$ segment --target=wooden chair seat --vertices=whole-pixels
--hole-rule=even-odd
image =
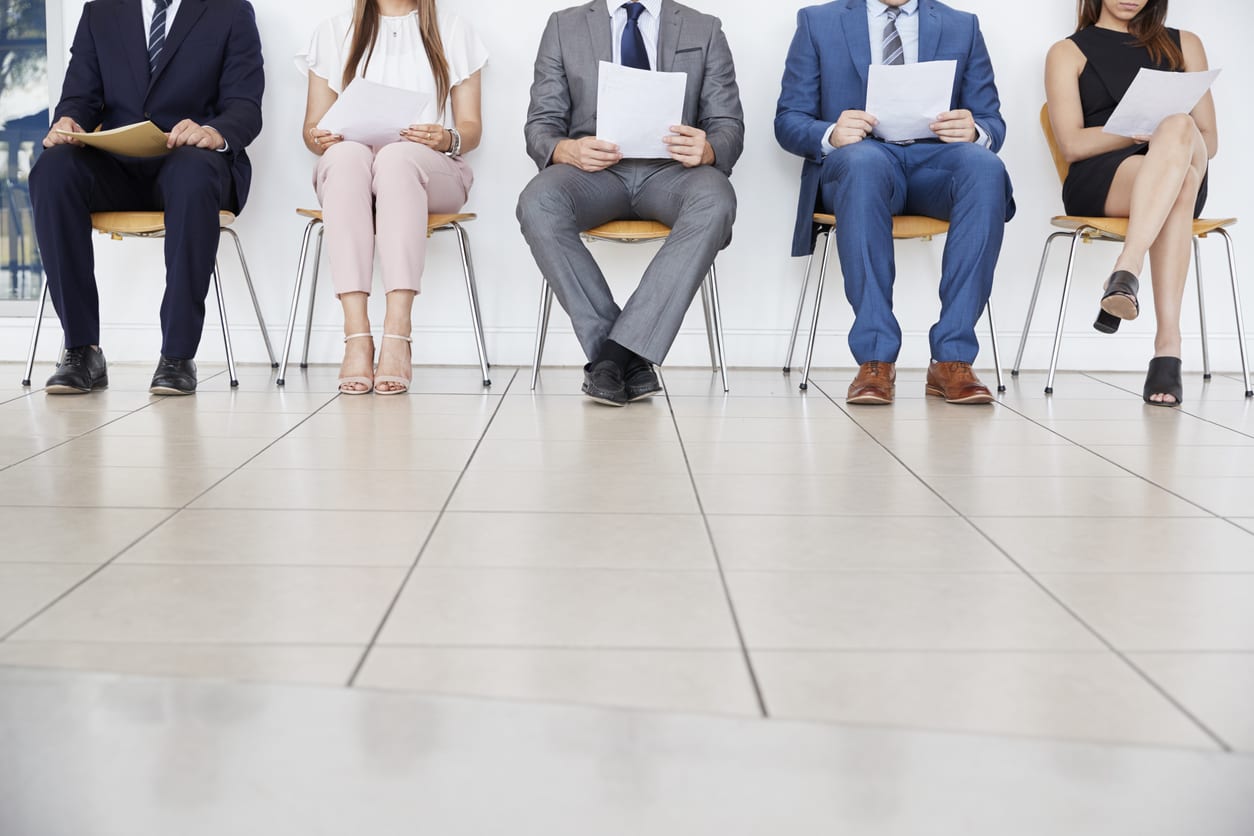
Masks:
[[[941,235],[947,233],[950,225],[947,221],[924,216],[901,215],[893,217],[893,226],[892,237],[899,240],[914,239],[929,239],[936,235]],[[814,213],[813,218],[814,223],[827,227],[834,227],[837,222],[833,214]]]
[[[1055,227],[1072,231],[1083,229],[1096,230],[1100,235],[1085,235],[1091,238],[1100,237],[1111,240],[1123,241],[1127,236],[1128,218],[1067,216],[1057,216],[1051,219],[1051,224]],[[1209,234],[1236,224],[1237,218],[1225,218],[1221,219],[1198,219],[1193,222],[1193,236],[1204,238]]]
[[[165,232],[164,213],[160,211],[147,211],[139,212],[114,211],[93,213],[90,220],[95,231],[117,237],[129,235],[136,236],[151,236],[160,234]],[[220,227],[224,228],[232,225],[237,217],[232,212],[223,211],[219,213]]]
[[[658,240],[667,238],[671,231],[669,227],[659,222],[650,220],[620,220],[610,222],[585,231],[583,236],[604,240],[628,242]]]
[[[429,236],[434,230],[449,226],[454,223],[461,223],[474,220],[478,217],[473,213],[463,213],[461,214],[429,214],[427,227]],[[296,209],[298,215],[312,220],[323,221],[323,211],[319,209]]]

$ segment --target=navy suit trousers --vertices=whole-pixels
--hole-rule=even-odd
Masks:
[[[163,157],[151,159],[124,158],[87,148],[63,144],[44,151],[31,171],[29,183],[37,236],[53,303],[62,323],[67,348],[100,344],[99,298],[96,284],[90,214],[101,211],[164,211],[166,229],[165,246],[166,286],[160,312],[163,338],[161,353],[167,357],[190,359],[197,354],[205,316],[205,305],[220,238],[218,211],[235,207],[228,155],[184,146]]]
[[[849,337],[850,350],[859,364],[871,361],[896,362],[903,336],[892,309],[895,266],[891,216],[903,214],[926,215],[952,224],[945,245],[940,284],[941,316],[929,334],[932,360],[974,362],[980,348],[974,329],[989,299],[1006,223],[1014,213],[1011,184],[1003,164],[994,152],[970,143],[919,143],[901,147],[869,139],[831,151],[824,160],[820,181],[820,196],[824,207],[837,217],[836,239],[847,295],[856,315]]]

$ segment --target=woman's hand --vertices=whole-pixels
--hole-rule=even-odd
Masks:
[[[442,153],[447,152],[452,147],[452,139],[451,135],[444,126],[435,124],[419,124],[410,126],[401,131],[401,137],[409,141],[424,145]]]
[[[317,129],[316,127],[311,127],[308,131],[309,139],[318,154],[324,153],[327,149],[343,140],[343,136],[335,134],[330,131]]]

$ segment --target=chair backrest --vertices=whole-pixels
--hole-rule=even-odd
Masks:
[[[1061,183],[1065,181],[1069,171],[1070,165],[1062,155],[1052,128],[1047,103],[1042,106],[1040,113],[1041,126],[1046,139]]]

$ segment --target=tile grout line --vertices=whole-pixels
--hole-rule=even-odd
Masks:
[[[334,401],[339,395],[331,395],[323,404],[272,440],[261,449],[179,507],[171,509],[147,509],[171,511],[163,519],[143,532],[106,561],[99,564],[96,568],[10,630],[0,636],[0,643],[4,642],[111,566],[122,556],[199,499],[231,477]],[[152,407],[163,401],[153,401],[123,417],[131,415]],[[78,437],[83,437],[95,431],[98,427]]]
[[[721,559],[718,548],[691,464],[688,453],[670,395],[662,376],[663,392],[684,460],[688,475],[712,552],[720,581],[740,648],[741,653],[751,684],[760,715],[764,720],[770,717],[762,686],[753,663],[752,655],[748,646],[740,619],[735,607],[734,600]]]
[[[1074,609],[1063,601],[1058,595],[1017,560],[974,521],[955,506],[924,478],[911,468],[886,444],[864,427],[824,389],[811,381],[812,385],[847,415],[875,442],[904,467],[942,502],[952,509],[961,519],[1003,555],[1019,572],[1103,645],[1131,671],[1179,712],[1226,754],[1231,754],[1235,751],[1232,746],[1136,664]],[[1050,430],[1076,447],[1087,450],[1083,445],[1079,445],[1057,432]],[[1003,407],[1002,401],[996,401],[996,407]]]
[[[453,485],[450,489],[427,534],[404,575],[392,599],[388,604],[378,624],[353,668],[345,684],[347,688],[354,688],[363,669],[414,574],[434,535],[444,517],[455,494],[498,415],[512,387],[518,378],[520,368],[514,368],[510,378],[501,392],[498,401]]]
[[[1213,426],[1230,431],[1238,435],[1248,438],[1254,438],[1254,434],[1245,432],[1226,425],[1186,409],[1183,403],[1176,407],[1150,407],[1165,410],[1169,412],[1174,411],[1191,417]],[[1097,378],[1088,373],[1082,373],[1087,377],[1117,390],[1143,399],[1142,395],[1134,390],[1127,389],[1126,387]],[[1244,403],[1244,400],[1236,403]]]

